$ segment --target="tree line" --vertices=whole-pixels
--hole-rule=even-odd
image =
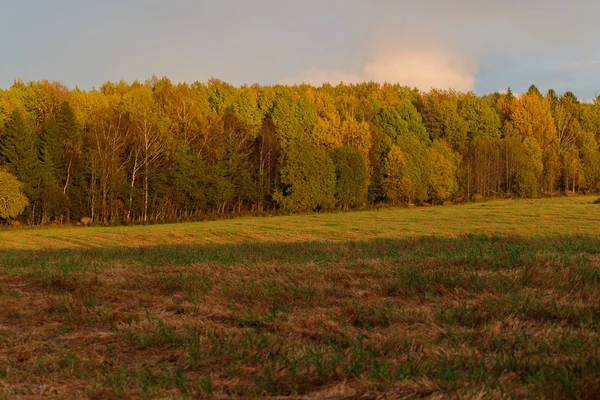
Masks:
[[[10,88],[0,91],[0,220],[7,221],[17,218],[30,224],[77,221],[84,216],[101,223],[132,221],[140,222],[190,220],[211,214],[269,211],[300,212],[340,208],[354,208],[376,203],[403,204],[438,203],[484,197],[534,197],[559,192],[600,191],[600,96],[592,102],[579,101],[573,93],[557,94],[553,89],[543,94],[534,86],[519,96],[509,91],[482,96],[452,91],[432,90],[425,93],[401,85],[369,83],[351,85],[233,86],[216,79],[204,83],[174,84],[168,78],[153,78],[143,83],[107,82],[98,89],[86,91],[47,81],[28,82],[16,81]]]

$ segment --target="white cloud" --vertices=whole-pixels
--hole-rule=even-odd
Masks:
[[[281,83],[294,83],[303,82],[318,85],[328,82],[332,84],[371,81],[382,83],[397,83],[424,91],[428,91],[432,88],[445,89],[454,89],[460,91],[468,91],[473,90],[476,82],[475,77],[477,71],[476,64],[457,53],[432,46],[427,46],[420,48],[416,46],[402,47],[384,46],[370,61],[366,63],[360,72],[354,72],[341,70],[312,68],[301,72],[295,76],[284,78]]]
[[[427,91],[432,88],[445,89],[455,89],[461,91],[469,91],[474,89],[476,68],[456,53],[439,49],[432,48],[428,49],[410,49],[391,52],[385,52],[367,64],[364,68],[364,75],[370,80],[378,82],[393,82]]]

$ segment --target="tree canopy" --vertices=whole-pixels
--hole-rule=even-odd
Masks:
[[[483,96],[452,91],[432,90],[426,93],[394,84],[363,83],[348,85],[244,86],[236,87],[219,80],[174,84],[167,78],[154,77],[145,82],[108,82],[94,90],[70,90],[57,82],[18,82],[0,93],[0,167],[20,182],[19,190],[29,201],[18,217],[32,224],[75,221],[86,215],[97,222],[130,221],[173,221],[199,218],[207,214],[271,211],[300,212],[339,207],[345,209],[380,202],[395,204],[465,200],[476,194],[486,197],[532,197],[559,191],[600,192],[600,99],[585,103],[569,92],[561,94],[551,90],[544,95],[533,85],[526,94],[498,93]]]

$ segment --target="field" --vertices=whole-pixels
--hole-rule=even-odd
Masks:
[[[176,225],[0,230],[0,398],[222,398],[263,396],[305,398],[443,398],[595,398],[600,392],[600,207],[592,196],[533,200],[487,202],[458,206],[238,219]]]

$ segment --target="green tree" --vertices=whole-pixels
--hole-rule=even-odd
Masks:
[[[279,163],[280,183],[281,189],[274,194],[274,199],[283,210],[291,212],[301,212],[332,208],[335,204],[336,177],[334,164],[328,154],[305,139],[299,139],[292,142],[282,151]]]
[[[39,201],[41,185],[40,168],[40,163],[35,135],[30,124],[24,118],[19,110],[14,110],[12,117],[5,125],[4,134],[1,138],[0,143],[0,156],[3,157],[9,168],[24,185],[23,190],[31,202]]]
[[[457,154],[453,152],[451,148],[442,141],[436,140],[428,149],[428,153],[431,160],[432,167],[431,178],[431,196],[435,201],[442,202],[451,198],[455,195],[458,189],[457,173],[459,161]]]
[[[282,145],[286,144],[313,132],[313,130],[318,120],[318,116],[314,106],[304,97],[294,94],[288,89],[281,89],[278,93],[276,98],[274,107],[271,113],[271,118],[278,134],[279,139]]]
[[[53,138],[54,143],[50,149],[53,162],[59,172],[57,177],[62,187],[63,194],[66,194],[72,179],[72,169],[75,158],[79,156],[81,152],[81,132],[75,118],[74,112],[69,102],[65,101],[61,103],[60,108],[56,116],[56,122],[58,126],[58,138]]]
[[[339,206],[345,209],[349,207],[356,207],[364,205],[367,200],[367,193],[369,180],[369,176],[365,159],[357,149],[349,147],[344,147],[335,149],[330,152],[333,163],[335,167],[336,183],[335,197]]]
[[[207,205],[207,199],[204,190],[205,179],[207,174],[205,163],[197,158],[184,144],[180,144],[177,148],[175,153],[174,166],[170,174],[168,187],[172,187],[173,199],[182,212],[188,213],[192,213],[199,210],[206,211]]]
[[[391,139],[395,141],[402,137],[413,137],[424,143],[428,143],[430,139],[422,120],[421,116],[411,102],[407,100],[398,104],[397,108],[387,107],[381,108],[377,118],[377,122],[381,130],[387,134]]]
[[[396,145],[392,145],[384,164],[383,169],[383,185],[385,194],[388,201],[395,205],[404,202],[408,202],[412,201],[413,195],[413,182],[406,169],[407,162],[404,153],[400,147]]]
[[[42,160],[48,164],[46,165],[51,165],[52,170],[50,172],[58,178],[62,175],[59,167],[62,163],[65,150],[61,138],[60,126],[59,125],[54,114],[52,114],[47,119],[44,124],[42,135],[41,148],[41,152]]]
[[[412,183],[411,188],[409,192],[408,199],[413,202],[422,202],[428,200],[430,191],[431,183],[432,164],[425,144],[417,138],[411,137],[406,137],[398,139],[397,144],[403,152],[406,163],[405,166],[406,173]]]
[[[524,147],[524,159],[520,169],[517,172],[515,180],[516,193],[521,197],[533,197],[539,193],[539,186],[540,176],[543,172],[543,154],[540,144],[534,139],[526,137],[523,143]]]
[[[482,136],[494,139],[500,138],[501,121],[499,115],[489,102],[483,98],[468,94],[460,101],[459,108],[459,112],[469,126],[469,132],[468,134],[470,138]]]
[[[439,111],[441,115],[443,132],[439,137],[445,140],[454,150],[458,151],[463,149],[467,142],[467,138],[469,130],[469,125],[462,116],[458,113],[458,104],[455,102],[447,100],[440,104]]]

